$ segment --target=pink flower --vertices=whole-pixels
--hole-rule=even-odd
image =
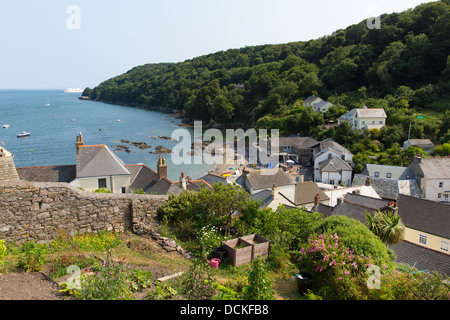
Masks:
[[[342,277],[340,277],[336,280],[340,280],[338,281],[342,280]]]
[[[344,274],[349,275],[351,273],[348,271],[344,271]]]

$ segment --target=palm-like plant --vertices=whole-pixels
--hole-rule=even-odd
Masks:
[[[402,241],[404,237],[404,225],[401,220],[400,216],[392,211],[385,212],[381,211],[376,211],[371,214],[366,211],[365,215],[366,219],[366,226],[386,244],[387,246],[398,243]]]

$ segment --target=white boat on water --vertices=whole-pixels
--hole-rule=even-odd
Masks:
[[[50,106],[49,100],[48,99],[46,106]]]
[[[82,89],[77,87],[78,88],[68,88],[63,91],[66,93],[82,93],[83,91]]]
[[[30,135],[30,133],[23,131],[22,133],[18,134],[17,135],[18,138],[25,137],[31,136]]]
[[[6,124],[1,127],[5,128],[9,128],[11,126],[8,124]]]

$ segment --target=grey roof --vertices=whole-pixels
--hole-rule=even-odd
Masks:
[[[420,146],[418,145],[429,146],[434,147],[434,146],[433,142],[429,139],[410,139],[404,142],[409,142],[413,145]]]
[[[320,149],[321,151],[315,156],[319,156],[319,155],[328,151],[331,150],[341,155],[346,154],[352,155],[352,153],[346,148],[338,143],[334,140],[330,138],[320,142]]]
[[[73,181],[76,177],[76,165],[57,165],[55,166],[47,166],[27,167],[17,168],[17,171],[21,180],[35,182],[64,182],[69,183]]]
[[[309,148],[320,143],[318,141],[311,137],[302,137],[296,136],[294,137],[279,137],[279,146],[291,146]]]
[[[96,145],[94,146],[81,146],[79,149],[79,154],[77,155],[76,164],[77,178],[97,177],[106,176],[131,175],[131,173],[125,167],[123,161],[116,156],[106,145]]]
[[[371,177],[371,185],[381,198],[392,200],[397,200],[400,194],[410,195],[416,197],[423,198],[423,193],[417,181],[415,180],[397,180],[382,178]],[[366,175],[359,174],[355,174],[353,180],[352,185],[355,186],[362,185],[366,183],[367,177]]]
[[[354,194],[346,194],[344,200],[344,201],[333,208],[332,215],[343,215],[359,221],[364,224],[366,220],[365,215],[366,212],[370,213],[376,211],[380,210],[386,207],[388,203],[388,201],[373,198]]]
[[[250,197],[252,200],[261,201],[261,207],[266,207],[273,199],[272,191],[270,190],[264,190],[251,195]]]
[[[411,266],[415,265],[416,268],[420,271],[424,271],[426,270],[430,272],[436,271],[442,275],[446,276],[450,276],[450,255],[432,250],[406,241],[402,241],[401,243],[395,244],[390,246],[397,256],[396,262],[410,264]]]
[[[337,172],[341,173],[343,171],[352,171],[352,167],[346,162],[340,158],[336,157],[327,160],[320,163],[319,166],[321,171],[324,172]]]
[[[279,169],[271,172],[275,172],[275,174],[266,174],[261,170],[256,170],[248,174],[246,178],[247,182],[253,190],[272,188],[274,184],[278,187],[293,185],[295,185],[295,181],[293,177],[289,173],[285,172],[281,169]]]
[[[384,108],[362,108],[360,109],[356,109],[356,111],[358,115],[358,117],[363,118],[375,118],[377,117],[382,118],[386,118],[387,116],[385,111]]]
[[[199,180],[203,180],[211,185],[213,185],[217,183],[220,183],[226,185],[228,184],[226,177],[219,176],[211,173],[209,173],[199,178]]]
[[[303,104],[312,103],[318,100],[323,101],[320,97],[312,96],[311,96],[307,98],[303,101]]]
[[[329,198],[323,191],[323,190],[318,187],[317,184],[311,181],[303,182],[298,183],[295,187],[295,199],[294,201],[296,206],[299,206],[311,203],[314,203],[315,196],[319,193],[320,202],[329,200]]]
[[[450,157],[434,158],[424,159],[420,159],[416,157],[411,164],[410,167],[416,175],[422,176],[426,179],[450,179]]]
[[[450,205],[444,203],[402,195],[400,195],[398,202],[399,213],[405,225],[409,228],[425,232],[448,239],[450,239]]]
[[[314,108],[317,108],[330,107],[335,105],[328,101],[321,101],[321,102],[314,104]]]
[[[366,164],[362,174],[372,177],[376,177],[374,173],[378,172],[380,178],[387,178],[387,174],[390,173],[392,177],[389,179],[400,180],[410,180],[415,178],[413,171],[408,167],[393,166],[373,164]],[[411,177],[407,178],[408,174]]]

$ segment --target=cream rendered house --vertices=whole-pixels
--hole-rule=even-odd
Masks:
[[[349,122],[354,130],[363,130],[380,129],[386,125],[386,121],[387,117],[385,110],[382,108],[369,108],[365,107],[360,109],[353,109],[342,116],[338,120],[339,125],[343,122]]]
[[[404,241],[439,252],[450,256],[450,205],[433,201],[408,196],[404,195],[400,195],[398,203],[398,212],[405,226]]]
[[[131,173],[125,166],[124,162],[120,159],[105,145],[84,145],[81,133],[77,138],[76,149],[76,178],[70,184],[90,192],[103,188],[107,189],[114,193],[128,193],[131,185]]]

